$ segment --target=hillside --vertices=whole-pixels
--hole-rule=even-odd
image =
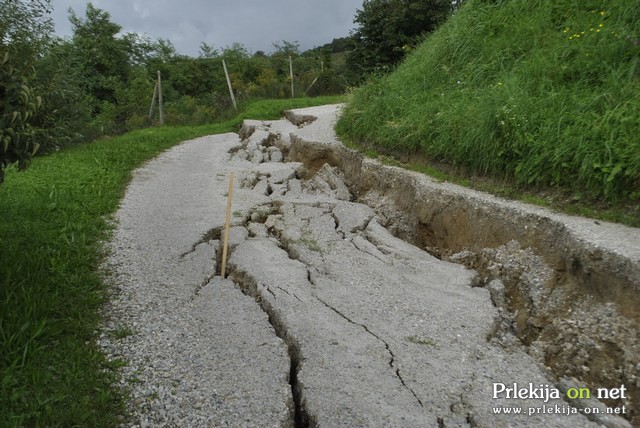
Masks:
[[[338,126],[338,131],[344,139],[408,160],[434,162],[464,173],[502,179],[530,189],[556,189],[577,199],[586,199],[637,206],[640,196],[640,3],[633,0],[596,1],[554,0],[469,0],[450,20],[428,38],[390,75],[372,78],[367,85],[355,90]]]

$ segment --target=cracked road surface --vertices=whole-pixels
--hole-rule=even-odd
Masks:
[[[116,290],[108,311],[107,331],[128,330],[131,335],[102,334],[101,345],[111,357],[126,361],[122,382],[132,389],[130,408],[134,426],[202,426],[291,427],[295,426],[396,427],[477,427],[540,426],[552,427],[599,426],[580,415],[493,415],[493,407],[568,408],[566,401],[492,399],[493,383],[553,385],[544,372],[523,349],[504,349],[489,341],[500,318],[487,289],[471,287],[476,273],[460,265],[442,261],[387,232],[372,209],[355,202],[339,172],[326,165],[313,173],[302,163],[284,162],[292,135],[335,142],[332,127],[338,107],[328,106],[301,112],[319,119],[300,128],[285,120],[250,125],[242,139],[236,134],[210,136],[180,144],[137,171],[119,210],[108,263]],[[220,251],[219,239],[224,220],[229,172],[236,173],[227,280],[216,276]]]

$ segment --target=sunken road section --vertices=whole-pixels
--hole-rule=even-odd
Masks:
[[[289,136],[292,141],[289,159],[306,164],[312,172],[326,163],[342,171],[357,201],[371,206],[380,217],[382,224],[398,237],[428,251],[439,258],[460,263],[479,272],[474,285],[487,288],[504,318],[495,338],[508,347],[510,333],[514,333],[527,351],[559,378],[571,379],[581,385],[614,387],[625,384],[635,399],[627,402],[640,427],[640,269],[640,229],[556,213],[546,209],[504,199],[430,178],[421,174],[382,164],[344,146],[335,138],[318,138],[323,132],[303,132]],[[286,116],[294,121],[296,116],[305,117],[315,114],[308,109],[299,113],[290,113]]]
[[[122,426],[391,426],[395,427],[592,426],[628,427],[638,413],[640,381],[637,299],[640,280],[639,230],[567,216],[489,196],[370,160],[340,144],[333,130],[340,105],[291,111],[280,121],[246,121],[240,133],[211,136],[180,144],[137,171],[122,203],[106,269],[113,273],[114,292],[100,344],[111,358],[123,360],[122,383],[132,390],[131,419]],[[219,277],[221,233],[226,205],[227,177],[232,170],[236,177],[227,280]],[[495,385],[514,385],[562,391],[561,396],[493,399]],[[599,402],[593,399],[568,399],[565,392],[570,388],[617,388],[625,384],[626,398]],[[585,408],[626,407],[626,418],[585,412]],[[521,408],[533,415],[495,414],[494,408]],[[562,409],[563,414],[542,413],[547,408]]]

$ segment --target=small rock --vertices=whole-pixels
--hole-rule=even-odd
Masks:
[[[505,308],[506,304],[505,287],[501,280],[495,279],[486,286],[490,293],[492,302],[496,307],[501,308]]]
[[[279,163],[284,161],[284,157],[282,153],[279,149],[278,149],[274,147],[271,147],[268,149],[269,153],[269,158],[271,162]]]
[[[263,152],[257,149],[253,151],[251,155],[251,162],[255,164],[259,164],[263,162],[264,161],[264,157]]]

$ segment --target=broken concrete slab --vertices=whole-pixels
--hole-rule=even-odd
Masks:
[[[269,161],[272,162],[279,163],[283,162],[284,158],[283,154],[282,154],[281,150],[276,147],[269,147],[268,149]]]
[[[348,188],[344,182],[332,167],[326,164],[316,173],[317,176],[322,178],[330,187],[335,193],[335,197],[340,200],[344,200],[347,201],[351,199],[351,194]]]
[[[498,420],[510,423],[519,420],[561,427],[568,422],[589,425],[581,418],[527,416],[522,418],[492,414],[494,405],[489,390],[480,393],[486,382],[506,382],[507,378],[517,382],[546,380],[532,358],[522,352],[516,357],[506,357],[503,350],[487,343],[497,315],[486,290],[469,286],[474,274],[457,264],[447,264],[394,237],[370,218],[372,212],[353,203],[295,203],[290,200],[279,205],[279,214],[266,223],[271,237],[252,238],[237,247],[231,258],[231,276],[251,292],[276,322],[280,332],[299,359],[297,375],[299,402],[306,420],[318,425],[375,425],[378,420],[392,426],[411,426],[457,420],[472,421],[480,426],[488,426]],[[363,218],[359,225],[346,232],[337,231],[334,211],[339,204],[342,218],[349,217],[346,211],[353,209],[355,218]],[[371,247],[363,251],[342,235],[352,235],[369,243],[383,257],[371,258]],[[460,401],[469,389],[480,396]],[[502,365],[505,358],[510,358],[511,369],[507,371]],[[531,400],[524,404],[533,407],[541,404]],[[551,405],[565,405],[561,400],[553,400]],[[370,230],[371,241],[365,238],[366,228]],[[381,245],[388,255],[384,255],[376,244]],[[458,405],[458,415],[450,409]],[[296,272],[291,279],[286,273]],[[476,381],[479,372],[483,377]]]
[[[345,150],[329,132],[339,106],[300,111],[303,127],[291,131],[291,156],[301,164],[256,163],[222,154],[192,142],[169,152],[157,169],[144,170],[148,176],[172,172],[178,162],[192,156],[209,159],[216,166],[184,172],[170,190],[179,202],[174,206],[157,202],[158,181],[148,187],[136,182],[129,190],[151,202],[147,208],[127,197],[123,217],[127,231],[140,225],[134,217],[143,218],[151,224],[124,236],[119,269],[131,269],[120,275],[123,298],[114,302],[128,310],[141,307],[144,314],[133,321],[143,326],[124,348],[133,369],[144,365],[141,349],[152,355],[151,370],[145,373],[144,385],[166,385],[163,376],[174,365],[183,377],[197,371],[203,363],[226,368],[225,376],[198,380],[206,390],[235,378],[242,385],[255,374],[254,368],[232,364],[233,357],[243,353],[244,346],[256,347],[259,385],[275,381],[273,391],[257,386],[257,404],[269,406],[268,416],[256,415],[253,406],[230,392],[230,406],[211,409],[220,424],[291,426],[598,426],[580,414],[551,414],[540,412],[547,407],[574,408],[561,398],[515,400],[493,396],[495,384],[545,385],[555,388],[554,378],[537,357],[535,343],[528,347],[514,337],[511,325],[512,284],[503,282],[504,296],[495,279],[426,253],[418,228],[429,214],[423,206],[417,221],[413,210],[398,211],[395,195],[411,187],[407,181]],[[179,346],[191,343],[191,326],[203,321],[211,297],[228,306],[218,312],[234,330],[242,330],[241,343],[228,346],[212,360],[198,349],[193,360]],[[230,281],[210,281],[215,271],[216,252],[224,216],[227,176],[231,170],[237,174],[229,263]],[[220,140],[221,146],[237,154],[249,144],[259,153],[268,153],[289,123],[260,121],[246,137],[245,146]],[[162,422],[171,395],[163,393],[160,403],[138,403],[136,416]],[[506,247],[483,253],[497,260],[512,251],[519,264],[532,260],[528,247]],[[340,183],[361,197],[352,203],[338,198]],[[206,193],[189,194],[198,180],[214,183]],[[495,408],[513,408],[535,415],[495,413]],[[481,258],[472,251],[460,261],[473,263]],[[197,408],[186,424],[204,421]],[[491,302],[502,296],[508,308],[497,309]],[[270,378],[263,360],[276,358]],[[248,314],[263,313],[250,319],[242,314],[247,303],[253,305]],[[242,422],[229,411],[247,408]],[[184,360],[163,356],[167,349],[175,351]],[[167,209],[182,211],[179,215],[156,216]],[[255,344],[263,339],[271,351],[262,352]],[[500,274],[506,270],[493,265],[485,271]],[[319,118],[311,123],[303,119],[313,111]],[[536,294],[535,307],[539,307],[545,294]],[[168,237],[159,236],[154,230],[171,230]],[[250,137],[259,129],[273,135]],[[433,203],[438,198],[427,192],[424,200]],[[210,198],[201,205],[191,197]],[[283,377],[283,360],[289,371]],[[286,420],[280,417],[293,407]],[[286,392],[280,388],[287,377]],[[411,186],[420,181],[411,176]],[[145,217],[144,208],[154,213]]]

